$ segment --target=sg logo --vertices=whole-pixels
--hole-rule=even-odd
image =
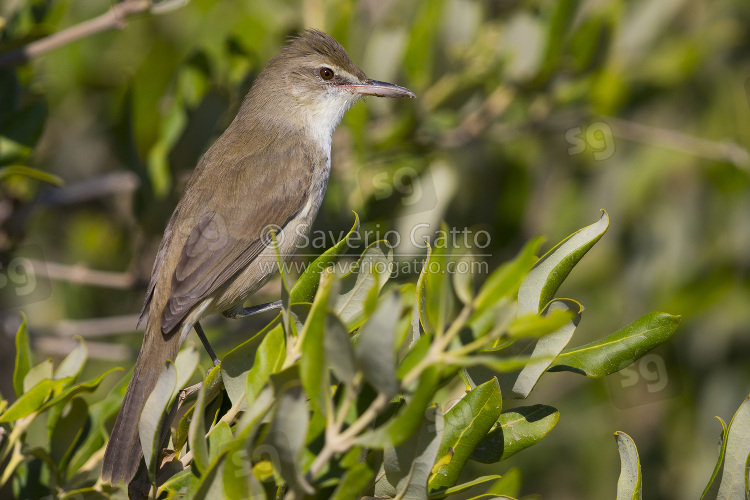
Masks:
[[[677,396],[682,391],[682,384],[676,354],[670,344],[663,344],[644,355],[633,363],[607,378],[608,388],[615,406],[624,409],[667,399]]]
[[[0,261],[0,309],[6,309],[43,300],[49,297],[51,290],[50,284],[46,276],[43,256],[40,248],[35,246],[28,246],[23,248],[19,248],[17,253],[25,256],[16,256],[5,262]]]
[[[611,158],[615,151],[615,144],[613,131],[606,122],[600,121],[592,123],[585,128],[579,127],[575,127],[567,130],[565,134],[566,141],[569,145],[568,152],[569,156],[575,156],[583,153],[588,149],[592,150],[594,159],[598,161]]]
[[[392,171],[381,167],[374,170],[367,167],[360,170],[359,178],[364,199],[371,197],[376,203],[398,202],[402,207],[402,213],[407,214],[424,212],[433,209],[437,204],[435,186],[429,170],[421,173],[413,167],[407,165],[403,165]]]

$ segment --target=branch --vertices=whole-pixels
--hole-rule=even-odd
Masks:
[[[35,57],[46,53],[52,50],[95,34],[117,28],[123,28],[127,17],[150,10],[151,4],[150,0],[125,0],[113,5],[108,11],[103,14],[36,41],[0,56],[0,67],[11,66],[24,63]]]
[[[77,284],[117,289],[132,289],[145,287],[148,284],[130,272],[125,273],[95,270],[87,268],[81,265],[70,265],[52,262],[47,262],[30,259],[35,273],[39,276],[53,280],[64,281]]]

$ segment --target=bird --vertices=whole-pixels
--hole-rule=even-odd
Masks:
[[[353,63],[343,46],[327,33],[309,28],[290,40],[256,78],[231,124],[199,160],[167,225],[156,256],[140,319],[148,316],[142,347],[105,452],[101,474],[103,482],[132,482],[142,461],[138,424],[145,405],[167,360],[174,360],[185,338],[194,327],[215,364],[217,360],[198,321],[211,314],[222,313],[225,317],[238,318],[280,307],[280,301],[244,308],[244,302],[279,271],[276,252],[287,260],[308,231],[321,205],[330,175],[332,134],[349,108],[364,96],[416,98],[406,87],[370,79]]]

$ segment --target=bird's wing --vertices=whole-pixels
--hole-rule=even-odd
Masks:
[[[191,309],[242,270],[264,249],[271,244],[269,228],[283,229],[303,208],[307,200],[314,164],[310,156],[293,141],[276,141],[273,147],[254,152],[235,160],[224,157],[217,161],[233,163],[225,168],[216,168],[216,164],[203,166],[195,179],[191,180],[181,201],[171,235],[172,242],[183,245],[171,279],[170,297],[162,312],[161,323],[163,333],[169,333],[187,316]],[[185,230],[184,235],[174,233]]]

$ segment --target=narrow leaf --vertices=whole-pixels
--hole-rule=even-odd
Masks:
[[[432,467],[438,454],[444,426],[442,412],[436,404],[427,409],[418,431],[410,439],[402,445],[394,448],[385,448],[384,453],[384,467],[386,479],[395,489],[397,493],[395,500],[423,500],[427,498],[428,480],[432,472]]]
[[[345,237],[314,260],[305,270],[295,283],[290,294],[290,303],[313,302],[320,280],[320,275],[340,257],[344,254],[351,239],[359,230],[360,221],[357,213],[354,212],[355,219],[352,227]]]
[[[557,299],[550,302],[543,312],[544,316],[554,312],[564,312],[570,319],[561,326],[557,330],[538,340],[532,352],[532,358],[545,358],[530,363],[521,370],[512,388],[514,394],[522,398],[526,398],[538,381],[541,376],[559,353],[563,350],[570,340],[580,320],[583,308],[578,302],[570,299]]]
[[[176,391],[177,375],[175,365],[171,360],[167,360],[153,391],[147,400],[138,425],[140,441],[150,476],[153,479],[157,462],[161,425],[165,417],[171,395]]]
[[[452,455],[450,461],[435,471],[429,483],[430,490],[439,490],[448,488],[455,485],[467,461],[474,450],[493,426],[501,414],[502,402],[499,384],[495,377],[470,391],[455,405],[445,414],[443,438],[438,452],[438,456]]]
[[[17,397],[20,397],[24,391],[24,379],[34,363],[33,354],[31,351],[30,342],[25,314],[23,320],[16,334],[15,343],[16,352],[14,373],[13,374],[13,386]]]
[[[385,394],[387,398],[391,398],[398,392],[398,382],[396,376],[396,361],[394,335],[400,308],[400,299],[397,292],[393,292],[385,297],[365,324],[360,329],[359,341],[355,349],[356,356],[365,378],[378,392]]]
[[[607,212],[603,211],[602,216],[598,222],[582,229],[565,239],[540,258],[522,282],[518,294],[518,306],[519,314],[528,313],[536,313],[553,298],[554,294],[573,268],[596,242],[601,238],[608,228],[609,221]]]
[[[654,312],[643,316],[624,328],[600,340],[578,347],[563,351],[552,363],[548,371],[570,371],[591,377],[597,378],[614,373],[625,368],[641,357],[645,353],[669,339],[676,329],[680,321],[680,317],[667,314]]]
[[[637,449],[635,444],[631,438],[623,432],[617,431],[615,435],[620,455],[621,465],[621,471],[617,488],[617,500],[639,500],[642,498],[641,471]]]
[[[721,461],[720,469],[714,472],[715,477],[706,489],[702,498],[704,500],[745,500],[747,486],[746,479],[748,458],[750,454],[750,395],[743,402],[732,418],[722,446],[723,461]]]
[[[188,438],[191,450],[193,451],[193,462],[198,470],[203,473],[207,471],[210,465],[208,446],[205,435],[205,422],[204,417],[206,401],[205,400],[205,387],[201,386],[199,390],[196,402],[193,411],[192,419],[189,426]]]
[[[350,330],[356,329],[366,319],[368,312],[365,306],[368,298],[373,292],[377,297],[377,292],[383,287],[390,277],[390,268],[393,258],[393,252],[387,241],[379,240],[367,247],[352,271],[341,278],[341,289],[332,307],[338,316]]]

